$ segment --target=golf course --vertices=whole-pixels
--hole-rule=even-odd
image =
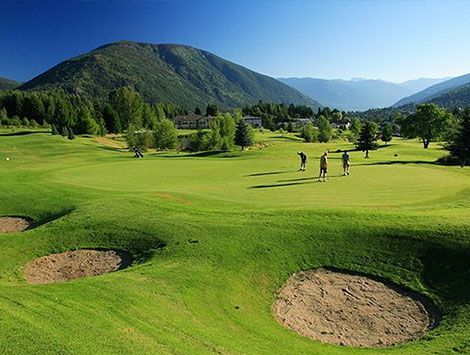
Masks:
[[[208,152],[148,151],[143,159],[134,159],[130,151],[111,138],[77,138],[72,141],[49,132],[0,131],[0,216],[23,216],[34,220],[34,224],[23,232],[0,233],[0,353],[66,353],[273,354],[373,354],[445,354],[470,352],[470,169],[440,165],[435,162],[448,153],[434,141],[426,150],[419,141],[396,138],[372,151],[368,159],[350,143],[338,139],[325,143],[307,143],[293,134],[266,131],[256,133],[256,146],[244,151]],[[303,336],[282,325],[276,318],[273,308],[279,290],[293,274],[321,268],[332,269],[379,279],[425,297],[432,302],[439,315],[435,326],[417,339],[392,346],[362,347],[329,344]],[[87,249],[116,250],[129,256],[129,265],[114,272],[60,282],[30,284],[24,274],[25,264],[47,255]],[[328,182],[318,182],[319,159],[325,150],[329,150]],[[341,155],[344,149],[351,150],[351,176],[342,176]],[[299,171],[298,151],[306,152],[308,158],[306,171]]]

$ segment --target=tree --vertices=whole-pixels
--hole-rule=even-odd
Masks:
[[[194,111],[194,114],[197,115],[202,115],[202,112],[200,108],[198,107],[196,107]]]
[[[353,118],[351,121],[351,128],[350,128],[354,141],[358,139],[362,126],[361,121],[357,118]]]
[[[317,141],[317,133],[311,121],[309,121],[303,126],[302,133],[302,139],[303,137],[306,142],[312,142]]]
[[[68,134],[67,138],[70,140],[74,140],[75,139],[75,135],[72,129],[73,128],[68,128]]]
[[[219,114],[220,110],[218,106],[219,105],[213,104],[208,104],[206,108],[206,116],[217,116]]]
[[[62,126],[60,131],[60,135],[64,137],[68,137],[69,133],[69,131],[67,127],[68,126]]]
[[[330,123],[328,119],[322,115],[318,118],[317,127],[318,125],[318,138],[319,142],[327,142],[331,139],[332,135],[332,128]]]
[[[59,135],[59,132],[57,128],[53,123],[51,126],[51,134],[54,135]]]
[[[375,150],[377,147],[376,138],[377,130],[377,126],[374,122],[366,121],[363,125],[360,132],[359,137],[356,143],[357,149],[361,150],[361,151],[365,152],[365,158],[369,158],[369,150]]]
[[[245,147],[253,145],[254,139],[254,133],[252,127],[247,124],[241,119],[240,119],[237,124],[235,136],[235,144],[241,147],[242,151]]]
[[[220,114],[212,119],[210,123],[210,130],[208,134],[207,140],[208,148],[211,150],[230,150],[233,145],[235,134],[235,121],[233,117],[228,113],[224,114]]]
[[[110,104],[107,104],[104,108],[102,114],[105,125],[107,131],[111,133],[118,133],[122,132],[122,128],[118,113],[116,112]]]
[[[391,124],[385,124],[382,129],[381,134],[381,140],[386,143],[386,144],[392,140],[393,131],[392,126]]]
[[[114,110],[116,111],[120,119],[121,126],[125,131],[131,124],[138,128],[142,127],[142,120],[143,102],[141,98],[137,92],[132,89],[128,87],[122,87],[111,92],[109,101]]]
[[[459,161],[461,166],[463,167],[470,162],[470,108],[466,108],[458,117],[458,124],[456,132],[452,136],[449,142],[448,148],[452,157],[453,157]]]
[[[155,134],[155,145],[157,149],[172,149],[176,147],[178,142],[178,131],[175,127],[172,121],[168,119],[164,119],[156,123]]]
[[[428,148],[430,142],[442,138],[445,133],[447,128],[452,125],[453,115],[433,103],[425,103],[417,106],[417,111],[414,113],[400,120],[401,132],[404,137],[411,138],[419,137],[422,140],[424,148]]]
[[[155,129],[157,122],[157,117],[155,111],[146,103],[143,104],[142,115],[142,123],[144,128],[147,128],[151,130]]]

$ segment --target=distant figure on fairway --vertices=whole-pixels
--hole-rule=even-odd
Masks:
[[[347,151],[348,150],[345,150],[342,156],[343,170],[343,175],[350,175],[349,168],[350,170],[350,157]]]
[[[134,158],[144,158],[144,156],[141,150],[137,147],[133,147],[132,149],[131,147],[131,151],[135,153]]]
[[[326,150],[325,153],[321,156],[320,161],[320,170],[319,181],[327,181],[327,177],[328,161],[328,153]]]
[[[301,161],[300,169],[298,170],[304,171],[306,170],[306,166],[307,158],[306,154],[303,152],[299,152],[297,153],[300,157]]]

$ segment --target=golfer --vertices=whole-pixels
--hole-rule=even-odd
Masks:
[[[350,175],[349,169],[350,171],[350,157],[347,151],[348,150],[345,150],[342,156],[343,170],[343,176]]]
[[[296,154],[298,154],[301,160],[300,171],[305,171],[306,169],[307,156],[306,155],[304,152],[299,152]]]
[[[325,153],[321,156],[320,161],[320,169],[319,182],[322,181],[327,181],[327,177],[328,161],[328,153],[326,150]]]

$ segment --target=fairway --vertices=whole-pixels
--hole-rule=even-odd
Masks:
[[[327,144],[304,143],[292,134],[257,133],[258,146],[248,151],[199,153],[173,152],[148,152],[144,159],[133,159],[132,154],[124,149],[104,145],[91,138],[78,138],[72,141],[45,133],[0,136],[0,216],[23,216],[33,218],[35,225],[26,231],[0,234],[0,308],[1,314],[0,353],[128,353],[317,354],[389,353],[393,354],[470,353],[470,169],[437,165],[435,161],[447,153],[435,142],[426,151],[418,141],[395,138],[390,145],[371,152],[369,159],[364,159],[363,152],[351,151],[351,176],[341,176],[341,149],[354,149],[350,142],[334,141]],[[373,349],[324,344],[300,335],[279,324],[272,311],[277,291],[295,272],[327,267],[380,277],[429,297],[443,314],[440,325],[419,339],[384,349]],[[133,264],[116,272],[59,283],[40,285],[28,284],[22,268],[36,258],[68,251],[91,248],[124,251],[132,256]],[[326,149],[330,150],[329,182],[318,182],[319,158]],[[297,151],[305,151],[309,157],[306,172],[300,172]]]

